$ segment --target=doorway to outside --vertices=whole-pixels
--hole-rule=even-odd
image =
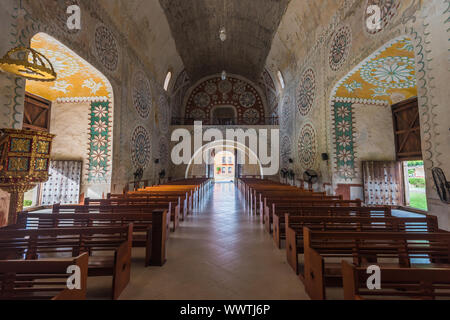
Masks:
[[[233,182],[235,178],[235,156],[232,152],[228,151],[222,151],[217,154],[214,159],[214,176],[215,182]]]
[[[425,174],[424,165],[423,161],[403,161],[403,172],[405,179],[405,206],[426,211],[428,210],[426,193],[426,189]]]

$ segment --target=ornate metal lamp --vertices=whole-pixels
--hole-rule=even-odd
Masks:
[[[50,82],[56,80],[57,76],[52,64],[45,56],[33,49],[24,47],[18,47],[9,51],[0,61],[0,70],[31,80]]]
[[[8,216],[8,225],[16,223],[17,212],[23,210],[24,193],[34,188],[36,184],[44,182],[48,180],[48,173],[52,142],[54,135],[44,132],[24,130],[6,129],[2,129],[0,137],[0,188],[11,194]]]

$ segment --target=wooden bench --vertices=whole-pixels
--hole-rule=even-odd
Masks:
[[[0,260],[9,260],[13,259],[34,260],[50,258],[75,257],[85,252],[89,253],[88,276],[112,276],[112,290],[111,297],[116,300],[128,284],[130,279],[133,226],[131,223],[129,226],[121,227],[95,228],[69,228],[26,230],[0,230]]]
[[[380,280],[381,288],[377,289],[369,290],[367,286],[367,279],[371,275],[367,273],[367,266],[363,267],[358,267],[353,264],[346,261],[342,261],[342,273],[343,279],[344,299],[349,300],[388,299],[410,299],[433,300],[441,298],[450,299],[450,268],[410,268],[388,267],[382,267]]]
[[[287,203],[290,206],[297,206],[298,208],[305,207],[361,207],[361,200],[337,200],[332,198],[322,197],[316,198],[301,198],[297,200],[293,199],[288,202],[277,202],[274,198],[270,206],[264,206],[264,218],[265,230],[270,233],[272,233],[273,213],[277,211],[277,206],[286,206]]]
[[[167,218],[170,231],[175,232],[179,225],[180,216],[180,207],[177,203],[177,200],[173,201],[155,200],[144,198],[111,199],[92,199],[86,198],[83,206],[88,206],[94,208],[98,208],[102,212],[114,212],[119,213],[119,212],[142,213],[150,213],[156,210],[167,210],[168,214]],[[78,205],[69,206],[71,205],[62,205],[62,209],[60,204],[53,206],[55,214],[59,212],[64,208],[65,211],[76,210],[81,213],[80,208],[76,209]]]
[[[88,254],[85,253],[75,258],[61,259],[33,260],[8,260],[0,261],[0,300],[85,300],[86,296],[88,268]],[[67,286],[67,281],[70,276],[67,272],[70,266],[77,266],[80,271],[80,289],[75,288],[71,290]]]
[[[118,214],[122,213],[137,214],[151,214],[154,212],[163,212],[167,210],[165,205],[155,204],[147,204],[125,205],[64,205],[56,204],[51,207],[51,212],[55,214],[59,214],[63,213],[65,214],[88,213],[92,214],[103,213],[107,213]],[[170,234],[170,217],[167,213],[165,216],[166,239],[168,239]]]
[[[390,207],[309,207],[287,206],[277,206],[273,216],[272,227],[273,225],[273,239],[277,247],[281,249],[281,242],[286,239],[286,225],[289,225],[288,217],[292,217],[294,218],[293,222],[295,223],[295,216],[343,216],[366,217],[391,217],[392,215]]]
[[[304,253],[304,241],[305,237],[304,232],[306,226],[314,231],[327,231],[327,230],[339,232],[358,231],[383,232],[403,232],[408,231],[413,232],[419,230],[425,232],[439,232],[436,216],[430,216],[415,218],[381,217],[374,218],[370,217],[331,216],[297,216],[293,217],[289,216],[288,226],[286,228],[286,257],[289,264],[298,275],[301,267],[298,261],[298,255]]]
[[[341,232],[313,231],[304,227],[304,272],[299,274],[304,283],[306,291],[312,299],[319,300],[326,299],[326,286],[342,286],[342,273],[341,260],[350,260],[357,266],[363,266],[369,264],[376,264],[381,267],[424,268],[450,268],[450,233],[430,233],[424,232],[420,233],[398,232]]]
[[[61,213],[56,214],[52,213],[29,213],[23,212],[18,215],[17,223],[8,227],[8,229],[42,229],[65,228],[104,227],[116,227],[133,225],[133,247],[141,247],[145,248],[145,266],[161,266],[165,264],[166,260],[166,253],[167,211],[154,211],[151,213]]]

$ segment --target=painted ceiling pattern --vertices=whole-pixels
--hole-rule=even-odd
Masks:
[[[88,101],[112,101],[112,91],[109,83],[104,76],[93,67],[64,45],[53,38],[40,32],[31,39],[31,47],[47,57],[54,67],[57,74],[57,80],[53,82],[43,82],[28,80],[26,83],[26,91],[51,101],[67,102]]]
[[[364,62],[345,77],[341,82],[336,92],[336,97],[345,98],[349,98],[372,101],[375,100],[381,100],[393,103],[393,98],[403,100],[417,96],[417,92],[415,70],[414,48],[411,39],[404,37],[390,43],[377,52],[380,52]]]
[[[187,102],[186,111],[186,117],[198,120],[203,120],[210,119],[212,110],[216,106],[232,106],[236,108],[237,112],[238,122],[248,124],[259,124],[264,123],[264,119],[265,115],[263,101],[259,93],[252,85],[245,81],[232,77],[228,77],[227,80],[222,80],[219,76],[205,81],[198,85],[192,92]]]

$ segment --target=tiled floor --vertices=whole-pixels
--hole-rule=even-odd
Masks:
[[[142,258],[144,254],[142,249],[134,249],[131,282],[122,294],[121,299],[199,299],[308,299],[301,282],[286,262],[284,250],[278,250],[274,245],[272,239],[263,229],[257,217],[250,216],[246,211],[239,193],[233,184],[220,183],[213,186],[202,208],[200,208],[183,223],[176,233],[171,234],[167,250],[168,254],[167,263],[162,267],[154,267],[144,268]],[[111,282],[110,277],[102,278],[89,278],[88,289],[90,298],[108,298]]]

